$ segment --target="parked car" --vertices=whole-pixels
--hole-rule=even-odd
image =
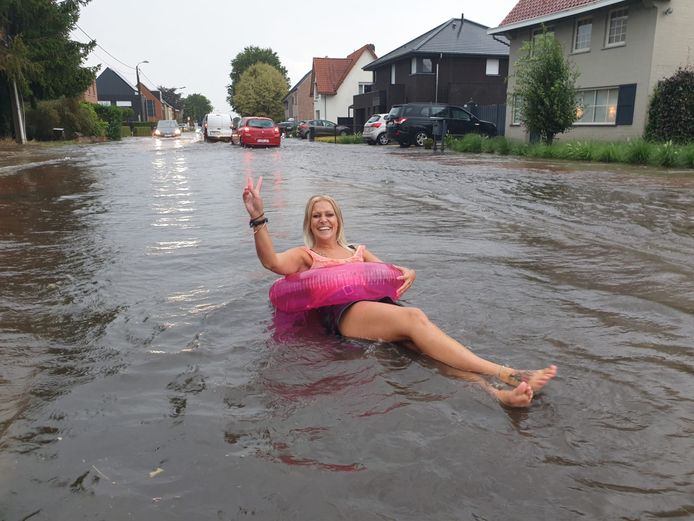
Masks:
[[[290,121],[285,121],[278,123],[277,122],[277,126],[280,130],[280,132],[286,135],[289,135],[297,129],[300,121],[292,120],[288,120]]]
[[[181,134],[181,130],[175,120],[159,120],[154,130],[153,135],[156,137],[179,137]]]
[[[352,130],[348,127],[343,125],[338,125],[332,121],[320,119],[316,119],[314,120],[308,120],[304,123],[298,126],[298,132],[301,138],[305,139],[309,137],[309,133],[311,133],[315,136],[332,136],[339,135],[344,136],[352,134]]]
[[[232,118],[230,114],[210,113],[203,118],[202,126],[203,130],[203,138],[205,142],[220,141],[231,141],[232,127]]]
[[[386,116],[389,114],[373,114],[365,123],[362,135],[363,140],[370,145],[378,144],[385,145],[389,143],[389,139],[387,133]]]
[[[446,104],[426,103],[409,103],[405,104],[393,105],[388,115],[387,132],[390,139],[398,142],[401,147],[408,147],[413,144],[422,147],[426,138],[434,137],[434,128],[437,123],[439,133],[443,130],[445,121],[446,133],[455,136],[461,136],[468,133],[475,132],[491,137],[497,136],[497,128],[493,123],[479,119],[461,107]]]
[[[281,135],[279,129],[272,119],[264,117],[243,117],[239,123],[238,128],[232,135],[232,143],[245,147],[261,146],[266,147],[279,147],[281,142]]]

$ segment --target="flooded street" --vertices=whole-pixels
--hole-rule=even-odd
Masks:
[[[287,139],[279,150],[251,150],[220,143],[206,144],[187,133],[180,139],[132,138],[119,142],[0,153],[0,520],[398,520],[605,520],[690,519],[694,512],[694,175],[635,167],[556,163],[364,145],[342,146]],[[394,345],[328,337],[310,321],[288,329],[274,319],[267,291],[276,277],[258,262],[241,193],[247,175],[264,175],[263,191],[271,235],[278,250],[301,244],[304,204],[312,193],[330,193],[342,204],[348,243],[363,244],[383,260],[417,269],[417,280],[404,303],[422,308],[437,325],[487,359],[524,369],[556,363],[560,374],[526,410],[506,410],[477,386],[448,374],[445,367]]]

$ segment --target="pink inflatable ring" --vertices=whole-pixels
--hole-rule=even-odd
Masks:
[[[330,267],[314,269],[289,275],[274,282],[269,291],[270,300],[278,310],[286,312],[299,312],[330,305],[343,304],[360,300],[377,300],[389,296],[393,301],[397,301],[397,289],[402,285],[402,281],[397,279],[403,274],[391,264],[365,262],[342,264]]]

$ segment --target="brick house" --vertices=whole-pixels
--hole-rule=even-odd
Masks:
[[[313,119],[314,103],[311,94],[311,70],[305,74],[289,92],[284,99],[285,113],[285,119],[306,120]]]
[[[677,68],[691,62],[691,51],[694,47],[694,3],[690,0],[519,0],[497,28],[489,30],[490,35],[504,35],[511,41],[508,92],[512,93],[514,84],[513,67],[519,56],[523,43],[529,41],[545,27],[559,40],[566,55],[580,73],[576,83],[579,90],[577,113],[580,117],[566,137],[573,139],[619,140],[642,137],[646,125],[649,99],[657,82],[673,74]],[[506,136],[519,139],[528,139],[526,130],[520,123],[518,111],[514,107],[506,113]]]

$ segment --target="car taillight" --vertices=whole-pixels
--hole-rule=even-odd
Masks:
[[[278,127],[274,127],[274,135],[277,136],[280,134],[280,131]]]
[[[376,122],[371,124],[371,126],[374,128],[379,128],[381,126],[381,122]]]
[[[401,124],[407,121],[408,118],[403,117],[401,118],[397,118],[393,121],[397,124]]]

